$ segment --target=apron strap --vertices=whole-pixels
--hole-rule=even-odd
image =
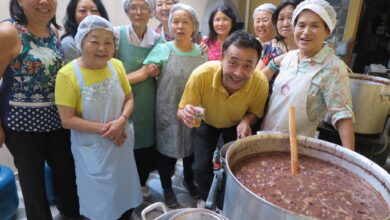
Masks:
[[[117,74],[115,70],[110,61],[107,61],[107,64],[109,68],[112,73],[112,77],[116,77]]]
[[[80,89],[83,89],[81,88],[85,87],[84,80],[79,66],[77,62],[77,59],[76,59],[72,61],[74,65],[74,67],[75,73],[80,85]]]
[[[85,86],[85,85],[83,77],[79,66],[77,62],[77,60],[73,60],[74,68],[76,75],[77,78],[80,84],[80,88],[86,87]],[[116,75],[117,75],[115,70],[110,61],[107,61],[107,64],[109,68],[112,73],[112,77],[116,77]]]

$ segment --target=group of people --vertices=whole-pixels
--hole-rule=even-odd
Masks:
[[[268,3],[256,8],[253,15],[255,36],[238,29],[236,18],[231,8],[223,4],[214,9],[209,18],[209,34],[201,38],[197,13],[192,7],[174,0],[123,0],[123,8],[130,21],[128,25],[113,27],[101,0],[70,0],[64,25],[65,34],[59,38],[55,17],[57,0],[10,0],[10,19],[0,23],[0,76],[2,80],[0,91],[0,146],[5,143],[14,158],[25,203],[27,218],[31,220],[52,219],[44,185],[44,161],[53,169],[53,185],[56,205],[63,216],[70,219],[129,219],[133,209],[152,195],[146,183],[150,172],[158,169],[165,203],[171,208],[180,207],[171,185],[177,159],[183,158],[183,185],[191,196],[199,199],[201,205],[206,199],[213,179],[213,155],[220,137],[224,143],[255,134],[257,130],[288,132],[288,107],[292,105],[297,108],[297,132],[312,137],[320,120],[330,116],[333,125],[339,131],[343,146],[354,150],[353,116],[349,80],[345,64],[334,55],[334,51],[324,42],[336,26],[336,14],[332,6],[324,0],[285,0],[277,7]],[[162,23],[154,29],[147,24],[152,15]],[[201,117],[201,123],[195,123]]]

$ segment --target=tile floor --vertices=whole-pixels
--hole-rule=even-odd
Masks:
[[[187,192],[182,183],[183,179],[182,172],[182,162],[183,161],[179,160],[176,166],[176,171],[172,179],[173,185],[173,189],[175,193],[181,208],[185,208],[196,207],[197,200],[193,199]],[[148,180],[147,185],[151,188],[152,192],[152,197],[142,203],[140,206],[135,209],[132,215],[131,220],[141,220],[141,213],[144,208],[152,204],[163,200],[163,196],[158,173],[155,170],[150,176]],[[25,213],[23,198],[18,181],[17,179],[18,194],[19,200],[19,206],[18,210],[16,214],[11,220],[27,220]],[[157,209],[152,211],[146,215],[146,220],[150,220],[154,219],[160,215],[164,213]],[[63,220],[58,211],[54,205],[52,205],[51,208],[52,215],[54,220]],[[4,148],[0,148],[0,155],[7,154],[5,146]],[[0,160],[0,164],[5,164],[6,160]],[[10,167],[16,170],[12,163]],[[172,209],[167,208],[168,211],[171,211]]]

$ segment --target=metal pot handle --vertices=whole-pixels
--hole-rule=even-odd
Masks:
[[[165,205],[163,205],[165,204],[161,202],[157,202],[155,203],[150,205],[143,209],[141,213],[141,219],[143,220],[147,220],[146,215],[150,212],[158,208],[160,208],[163,212],[163,214],[167,213],[167,209]]]
[[[205,204],[205,208],[211,210],[215,210],[216,204],[216,200],[217,192],[220,187],[222,179],[223,170],[221,169],[214,172],[214,176],[213,180],[208,196]]]

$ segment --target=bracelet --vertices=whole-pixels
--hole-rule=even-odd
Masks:
[[[275,72],[279,71],[279,66],[277,66],[274,60],[274,58],[272,58],[272,59],[268,64],[267,66],[273,71]]]
[[[129,118],[129,117],[124,114],[122,114],[118,117],[124,117],[127,122]]]

